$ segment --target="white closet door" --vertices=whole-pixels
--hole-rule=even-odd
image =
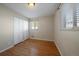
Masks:
[[[28,21],[15,17],[14,20],[14,44],[16,44],[22,42],[23,40],[28,38]]]
[[[20,32],[19,34],[19,19],[15,17],[14,18],[14,44],[20,43],[19,42],[19,38],[20,40],[19,36]]]
[[[21,19],[19,19],[19,26],[20,24],[19,29],[19,36],[20,40],[19,38],[20,42],[22,42],[24,38],[23,37],[23,20]]]
[[[24,19],[23,24],[23,30],[24,38],[25,40],[28,36],[28,21],[25,21]]]

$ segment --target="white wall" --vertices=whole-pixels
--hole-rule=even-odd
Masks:
[[[53,30],[54,27],[53,26],[53,17],[51,16],[46,16],[42,17],[32,18],[31,21],[36,20],[38,20],[39,26],[37,31],[35,31],[31,30],[31,34],[29,35],[33,36],[33,38],[41,40],[44,40],[53,41],[54,37],[53,39],[54,35]]]
[[[6,7],[1,4],[0,5],[0,51],[4,50],[9,47],[13,45],[14,44],[13,35],[13,18],[14,16],[19,17],[24,19],[28,19],[27,18],[13,11]]]
[[[59,30],[62,28],[60,26],[61,22],[60,24],[61,18],[61,12],[59,12],[64,10],[60,9],[56,12],[54,22],[54,26],[55,30],[54,28],[55,37],[54,38],[56,43],[60,50],[62,55],[79,55],[79,31],[67,31]],[[65,7],[64,5],[63,7]]]

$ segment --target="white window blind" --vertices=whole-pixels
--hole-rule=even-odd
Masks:
[[[62,29],[77,30],[79,30],[79,3],[75,4],[63,4],[62,6],[61,13],[62,17],[61,15],[62,19],[61,17],[62,22],[61,25],[62,25]]]
[[[74,19],[70,18],[69,14],[65,19],[65,27],[68,29],[73,28],[73,20]]]
[[[71,9],[73,9],[71,5],[69,4],[65,4],[63,5],[61,10],[63,23],[61,24],[63,24],[63,28],[66,29],[72,29],[73,27],[73,10]]]
[[[76,27],[79,27],[79,4],[76,4],[75,6],[74,17],[74,23]]]

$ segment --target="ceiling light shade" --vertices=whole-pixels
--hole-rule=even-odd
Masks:
[[[35,5],[35,3],[28,3],[29,8],[30,7],[34,7]]]

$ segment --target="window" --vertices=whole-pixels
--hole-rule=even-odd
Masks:
[[[62,24],[61,22],[62,28],[63,29],[64,29],[68,30],[73,29],[73,23],[74,25],[73,20],[73,9],[70,4],[63,4],[61,8],[61,16]]]
[[[65,24],[64,25],[66,29],[70,29],[73,28],[73,19],[69,17],[71,16],[67,15],[64,22]]]
[[[79,4],[76,4],[75,6],[74,15],[74,19],[75,27],[79,27]]]
[[[60,24],[64,26],[61,28],[65,29],[74,30],[79,30],[79,4],[64,4],[61,10],[62,19],[61,17],[62,21],[62,24]]]
[[[36,30],[38,29],[38,21],[31,21],[31,29]]]

